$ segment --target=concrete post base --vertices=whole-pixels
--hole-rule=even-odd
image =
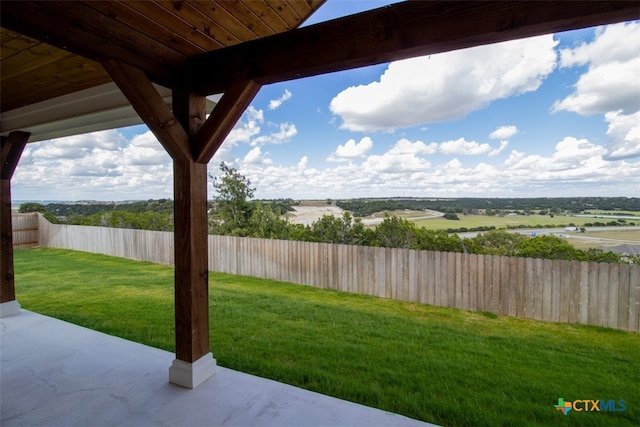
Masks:
[[[169,381],[174,384],[187,388],[193,389],[195,388],[204,381],[215,374],[216,368],[216,361],[213,357],[212,353],[207,353],[195,362],[190,363],[177,359],[174,360],[172,365],[169,369]]]
[[[12,300],[4,303],[0,303],[0,318],[2,318],[14,315],[20,313],[21,307],[17,300]]]

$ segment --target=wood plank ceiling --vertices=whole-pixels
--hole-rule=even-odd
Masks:
[[[290,30],[297,27],[321,5],[325,0],[288,1],[282,0],[246,1],[93,1],[56,2],[46,1],[2,2],[0,78],[0,111],[6,111],[106,83],[112,81],[98,62],[110,58],[115,58],[145,71],[154,82],[168,84],[173,74],[193,56]]]

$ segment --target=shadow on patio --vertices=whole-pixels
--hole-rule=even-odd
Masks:
[[[167,382],[167,370],[176,356],[172,353],[118,338],[35,313],[23,310],[19,314],[0,319],[1,378],[0,383],[0,422],[2,426],[27,425],[68,426],[72,425],[191,426],[237,425],[246,426],[302,426],[306,425],[421,426],[429,425],[403,416],[360,405],[247,374],[219,367],[215,375],[192,391]]]

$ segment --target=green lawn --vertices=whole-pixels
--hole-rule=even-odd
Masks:
[[[540,322],[381,299],[259,279],[211,273],[211,349],[220,365],[442,425],[549,425],[640,426],[640,335],[602,328]],[[173,351],[173,269],[165,266],[91,254],[51,249],[16,250],[16,295],[24,308],[143,343]],[[553,409],[558,400],[626,400],[626,412],[569,412],[567,416]]]

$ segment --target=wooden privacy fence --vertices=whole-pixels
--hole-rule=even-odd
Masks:
[[[18,213],[16,214],[12,214],[12,230],[13,246],[19,248],[26,248],[38,246],[39,242],[38,214],[34,213],[26,213],[22,214]]]
[[[94,253],[171,265],[174,263],[173,242],[173,233],[144,230],[111,228],[94,226],[83,226],[52,224],[38,214],[39,240],[39,245],[43,247],[61,248]]]
[[[401,300],[472,310],[482,310],[504,315],[542,320],[597,325],[639,332],[640,284],[640,265],[625,265],[551,260],[441,252],[339,245],[291,241],[210,236],[209,267],[213,271],[252,276]]]
[[[482,310],[505,315],[550,321],[596,325],[640,332],[640,265],[625,265],[424,251],[222,236],[209,236],[209,269],[213,271],[258,277],[381,297],[472,310]],[[39,215],[40,246],[72,249],[173,265],[173,233],[98,227],[90,227],[50,224]]]

